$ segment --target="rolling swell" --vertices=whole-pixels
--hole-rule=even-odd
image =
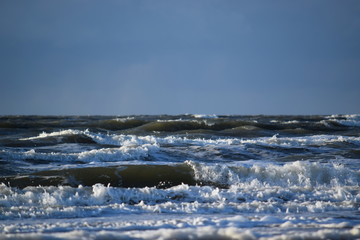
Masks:
[[[86,186],[91,186],[98,183],[115,187],[134,187],[138,188],[145,187],[149,187],[166,188],[183,184],[194,185],[197,183],[194,177],[194,172],[190,166],[183,164],[177,165],[125,165],[114,167],[95,167],[68,169],[41,171],[22,176],[18,176],[1,177],[0,181],[7,184],[12,187],[24,188],[28,186],[58,186],[65,185],[75,187],[79,185]]]
[[[58,129],[77,129],[82,130],[87,129],[99,131],[123,131],[127,133],[142,133],[147,134],[155,132],[162,132],[166,133],[173,132],[194,131],[198,133],[201,131],[224,135],[239,135],[249,133],[254,136],[274,135],[274,132],[281,132],[291,134],[300,134],[327,133],[342,131],[346,131],[350,134],[360,126],[359,115],[309,116],[226,116],[220,116],[212,118],[201,117],[190,115],[181,115],[171,116],[165,115],[153,116],[144,115],[140,116],[127,116],[123,117],[109,116],[8,116],[0,116],[0,131],[6,132],[6,129],[20,129],[32,131],[46,131]]]

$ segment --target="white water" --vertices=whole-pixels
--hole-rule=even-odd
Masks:
[[[221,189],[214,187],[181,185],[167,189],[145,188],[115,188],[98,184],[91,187],[28,187],[22,190],[9,188],[3,184],[0,187],[0,206],[1,210],[0,238],[36,238],[51,239],[55,238],[80,239],[128,238],[133,239],[172,239],[176,238],[217,239],[221,238],[240,239],[256,239],[261,238],[272,239],[318,238],[336,239],[340,238],[353,239],[360,237],[360,221],[349,221],[359,210],[359,186],[349,185],[328,186],[319,182],[318,187],[290,185],[286,188],[255,180],[233,185],[228,189]]]
[[[86,163],[94,163],[113,162],[138,160],[146,158],[150,156],[156,156],[157,161],[173,161],[177,162],[189,159],[200,159],[218,160],[223,158],[222,153],[227,152],[240,154],[244,154],[247,159],[254,159],[269,160],[285,156],[281,149],[277,151],[258,148],[264,147],[301,150],[306,149],[318,154],[330,154],[333,156],[340,152],[337,158],[341,160],[341,149],[333,144],[344,144],[360,146],[360,137],[353,136],[321,135],[294,137],[280,137],[276,135],[271,137],[251,138],[226,138],[206,139],[171,136],[164,137],[127,135],[119,134],[110,134],[94,133],[89,131],[73,130],[72,129],[46,133],[44,132],[35,137],[23,138],[19,141],[32,141],[45,140],[49,138],[57,138],[59,145],[45,148],[8,150],[1,150],[0,153],[9,159],[25,159],[32,158],[40,160],[67,162],[71,162],[80,161]],[[91,147],[83,148],[69,144],[61,143],[61,138],[70,135],[81,135],[89,137],[94,141],[99,144],[105,145],[105,147],[91,149]],[[180,154],[177,161],[171,157]],[[226,160],[238,160],[230,157]],[[62,150],[55,151],[57,148]],[[220,154],[219,158],[215,157]]]
[[[3,147],[0,151],[0,163],[15,167],[21,173],[22,169],[27,170],[77,168],[87,167],[133,165],[187,165],[192,170],[198,185],[183,184],[162,189],[153,187],[135,188],[124,188],[98,184],[74,187],[66,186],[29,186],[22,189],[10,186],[7,182],[0,184],[0,239],[360,239],[360,166],[358,157],[360,145],[360,136],[356,132],[339,134],[335,130],[314,135],[298,135],[274,134],[267,137],[240,138],[229,136],[209,136],[201,138],[189,135],[163,134],[142,136],[121,134],[114,132],[104,133],[72,129],[56,130],[19,137],[19,144],[25,147]],[[338,123],[353,129],[359,126],[359,115],[333,115],[318,124]],[[65,142],[68,136],[81,136],[95,141],[88,143]],[[276,124],[300,124],[301,119],[282,121],[280,117],[269,122]],[[215,121],[217,116],[194,115],[197,121]],[[127,121],[135,118],[121,118],[117,121]]]
[[[199,214],[228,213],[311,213],[329,211],[358,211],[360,199],[360,172],[347,169],[340,165],[324,164],[304,162],[296,162],[283,165],[267,164],[254,164],[248,163],[243,165],[231,166],[220,164],[209,165],[189,161],[187,163],[194,169],[195,179],[217,185],[228,185],[228,188],[219,188],[212,186],[189,186],[184,184],[166,189],[148,188],[116,188],[99,184],[89,187],[81,187],[75,188],[63,186],[55,187],[27,187],[23,190],[8,187],[4,184],[0,184],[0,205],[2,209],[1,219],[6,219],[34,217],[38,218],[59,217],[73,217],[100,216],[104,213],[150,213],[154,212],[169,213],[195,213]]]
[[[37,220],[25,220],[20,224],[21,230],[19,224],[9,222],[0,235],[3,239],[19,238],[30,239],[106,239],[199,239],[357,239],[360,235],[360,225],[354,225],[348,222],[340,220],[336,222],[329,219],[322,220],[314,216],[301,216],[289,215],[283,218],[276,215],[271,216],[255,215],[236,216],[216,215],[201,216],[197,215],[190,216],[188,215],[151,214],[138,216],[134,215],[123,215],[119,217],[84,218],[80,223],[71,219],[64,219],[61,221],[51,220],[46,222]],[[288,231],[284,232],[285,229],[295,229],[292,231]],[[298,228],[302,231],[293,231]]]

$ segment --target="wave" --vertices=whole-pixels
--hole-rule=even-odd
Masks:
[[[76,187],[77,185],[90,186],[100,183],[106,185],[110,185],[116,187],[151,187],[164,188],[183,184],[195,185],[196,183],[191,167],[185,164],[181,164],[179,165],[126,165],[116,166],[98,167],[76,168],[72,169],[52,170],[42,171],[23,176],[1,177],[0,182],[6,183],[11,186],[23,188],[29,186],[57,186],[64,185]]]
[[[241,161],[255,159],[264,160],[277,158],[279,160],[313,159],[317,158],[330,159],[335,157],[348,158],[358,158],[360,153],[356,150],[360,147],[360,137],[354,136],[328,135],[321,135],[294,137],[282,137],[276,134],[270,137],[248,138],[221,137],[209,138],[185,137],[173,135],[164,137],[152,135],[141,136],[120,134],[100,133],[95,133],[88,130],[77,130],[69,129],[67,130],[55,131],[47,133],[43,132],[35,136],[28,137],[17,140],[15,149],[11,147],[0,150],[0,158],[10,160],[24,160],[30,162],[41,162],[94,163],[117,162],[135,160],[175,162],[182,162],[186,160],[196,160],[201,162],[218,161]]]
[[[359,187],[359,172],[352,171],[335,165],[322,166],[314,163],[294,163],[281,166],[252,164],[245,166],[199,165],[195,163],[188,162],[182,165],[170,166],[125,166],[107,169],[97,168],[40,172],[44,178],[54,174],[72,175],[74,179],[86,181],[90,185],[68,186],[63,185],[53,186],[28,186],[21,188],[0,184],[0,206],[2,213],[1,218],[5,219],[31,217],[78,217],[125,213],[151,213],[155,212],[170,213],[275,213],[313,213],[327,211],[356,211],[360,200]],[[178,181],[178,184],[161,185],[141,187],[117,187],[110,184],[92,184],[92,177],[99,179],[113,178],[123,182],[132,181],[131,185],[137,185],[142,181],[155,184],[164,180]],[[194,182],[181,183],[190,180]],[[225,184],[229,185],[225,187],[219,186]]]
[[[278,165],[264,162],[262,163],[255,163],[240,165],[234,166],[222,164],[204,164],[191,161],[187,161],[186,163],[191,166],[194,172],[195,179],[203,184],[213,184],[217,186],[222,186],[226,187],[236,185],[268,186],[287,187],[299,186],[311,188],[315,186],[344,186],[349,185],[354,186],[358,186],[360,182],[360,171],[350,170],[342,165],[338,164],[320,164],[315,162],[299,161],[289,163],[282,165]]]
[[[359,115],[295,116],[248,116],[196,115],[186,114],[173,116],[166,115],[114,116],[0,116],[0,238],[92,238],[141,238],[145,239],[195,237],[204,238],[234,238],[234,236],[254,238],[298,237],[313,238],[355,238],[359,236],[360,168],[360,138]]]
[[[79,152],[64,153],[62,152],[40,152],[33,149],[26,151],[7,151],[3,150],[0,152],[3,157],[8,160],[20,160],[26,160],[35,162],[41,160],[45,163],[54,162],[60,162],[64,163],[68,162],[79,163],[104,162],[118,162],[132,160],[146,160],[149,156],[151,152],[156,152],[158,148],[156,145],[146,144],[138,146],[136,145],[124,146],[117,148],[107,148],[95,149]]]
[[[341,124],[342,125],[350,127],[360,127],[360,114],[353,114],[351,115],[333,115],[328,117],[328,118],[330,121],[334,121]]]
[[[319,135],[296,137],[280,137],[278,133],[270,137],[250,138],[224,138],[218,137],[214,139],[181,137],[175,136],[161,137],[157,137],[153,135],[142,136],[119,134],[106,134],[90,132],[89,130],[79,130],[67,129],[69,130],[64,130],[47,133],[43,132],[37,136],[18,139],[21,141],[30,141],[34,140],[58,138],[57,142],[64,142],[71,143],[73,139],[77,139],[77,138],[71,138],[68,136],[78,136],[79,139],[89,139],[85,142],[119,146],[137,146],[145,144],[154,144],[158,143],[165,144],[175,144],[218,145],[222,145],[255,144],[290,146],[311,145],[325,145],[330,143],[341,142],[354,143],[352,144],[360,145],[360,137],[335,135]],[[65,137],[69,137],[64,140],[62,139]],[[70,142],[65,141],[70,139]]]
[[[300,161],[279,165],[272,163],[252,161],[247,161],[240,164],[218,164],[203,163],[191,161],[185,161],[184,163],[168,165],[166,164],[142,164],[124,165],[101,167],[92,167],[41,171],[22,176],[18,175],[5,177],[1,177],[0,181],[15,187],[37,186],[64,185],[75,186],[79,185],[90,186],[99,183],[119,187],[152,187],[165,188],[180,185],[178,184],[199,185],[208,185],[223,188],[228,188],[232,186],[263,186],[292,187],[297,186],[311,188],[315,186],[358,186],[360,182],[360,171],[349,169],[340,164],[322,164],[305,161]]]
[[[154,137],[150,136],[145,136],[145,137],[133,135],[114,134],[110,134],[96,133],[89,131],[89,129],[83,130],[79,130],[67,129],[69,130],[64,130],[47,133],[45,132],[40,133],[38,136],[25,138],[20,138],[19,141],[27,141],[42,140],[46,141],[50,139],[51,141],[54,137],[58,143],[70,143],[65,140],[72,139],[80,139],[82,138],[91,139],[89,143],[96,143],[104,145],[113,145],[118,146],[122,145],[123,146],[128,145],[126,146],[133,145],[140,145],[145,142],[150,143],[155,143]]]
[[[126,116],[122,117],[104,116],[70,116],[66,117],[34,116],[4,116],[0,117],[0,128],[39,129],[67,128],[90,129],[95,130],[126,131],[136,133],[142,132],[146,133],[154,131],[167,132],[197,131],[204,130],[224,135],[228,134],[233,135],[243,134],[250,131],[256,136],[271,134],[272,131],[280,131],[294,134],[303,133],[345,131],[360,127],[360,115],[307,116],[231,116],[203,115],[189,115],[184,115],[170,116],[166,115],[150,116]]]

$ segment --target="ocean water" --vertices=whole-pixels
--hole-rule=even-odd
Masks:
[[[238,116],[192,115],[170,116],[0,116],[0,239],[360,239],[360,115],[298,116]]]

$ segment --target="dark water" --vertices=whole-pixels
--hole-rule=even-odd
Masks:
[[[105,239],[109,238],[132,239],[206,239],[210,237],[228,239],[255,238],[324,238],[333,239],[342,238],[353,239],[360,238],[360,115],[305,116],[225,116],[205,115],[145,116],[0,116],[0,222],[1,238],[16,238]]]

